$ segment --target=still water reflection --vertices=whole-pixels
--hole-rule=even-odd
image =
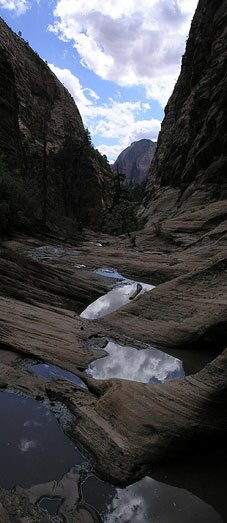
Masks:
[[[28,397],[7,392],[0,392],[0,414],[1,418],[0,449],[1,470],[0,479],[0,487],[10,489],[17,485],[25,487],[16,491],[29,498],[32,503],[41,502],[50,512],[56,514],[56,521],[62,521],[61,516],[66,523],[81,521],[97,522],[97,511],[100,515],[100,520],[104,523],[142,523],[148,521],[155,523],[222,523],[222,519],[212,507],[187,491],[158,482],[147,476],[138,482],[125,488],[118,488],[102,481],[91,474],[91,467],[87,461],[63,432],[52,413],[37,401]],[[81,506],[81,482],[82,484],[82,495],[85,506]]]
[[[82,317],[90,320],[99,318],[104,316],[110,313],[115,311],[122,306],[130,302],[135,296],[140,295],[154,288],[154,286],[142,283],[133,282],[128,284],[120,284],[88,306],[80,315]]]
[[[98,379],[119,378],[137,381],[147,383],[157,383],[168,380],[179,378],[184,376],[183,366],[181,361],[153,347],[139,350],[133,347],[123,346],[112,341],[109,341],[104,350],[109,354],[107,356],[94,361],[88,366],[87,373],[94,378]]]
[[[35,248],[27,255],[35,261],[56,261],[60,258],[67,255],[74,256],[78,256],[80,253],[80,251],[74,249],[66,248],[61,246],[57,246],[46,245]]]
[[[120,281],[124,281],[130,283],[134,283],[134,281],[124,277],[124,276],[120,274],[117,270],[113,268],[103,267],[104,268],[100,268],[95,271],[96,273],[97,274],[103,277],[107,278],[116,279]]]
[[[183,489],[173,487],[156,481],[149,477],[144,478],[138,482],[123,489],[110,486],[105,496],[99,497],[97,493],[103,490],[102,483],[98,478],[92,477],[87,480],[83,486],[83,497],[86,502],[92,505],[98,510],[102,517],[103,523],[142,523],[148,521],[154,523],[219,523],[223,522],[222,518],[213,508],[191,493]]]
[[[9,489],[13,488],[16,484],[26,487],[39,482],[46,481],[60,477],[64,473],[74,464],[80,464],[84,461],[83,457],[75,446],[66,436],[51,411],[38,402],[29,397],[7,392],[0,392],[0,417],[1,421],[0,444],[0,461],[1,465],[0,486]]]
[[[48,364],[42,364],[41,363],[37,364],[29,365],[28,370],[32,371],[43,378],[47,381],[54,381],[55,379],[62,378],[82,388],[87,389],[87,387],[85,383],[77,376],[71,372],[54,365]]]

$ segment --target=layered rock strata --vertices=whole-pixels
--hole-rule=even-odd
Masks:
[[[226,68],[227,59],[226,30],[227,4],[226,0],[210,2],[206,0],[200,0],[193,20],[182,62],[181,72],[173,92],[165,109],[165,115],[151,167],[151,173],[148,181],[144,215],[150,223],[155,219],[167,220],[170,214],[177,215],[181,212],[189,213],[193,209],[218,201],[226,208],[227,186],[226,176],[227,160],[227,137],[226,130],[227,124],[226,95],[227,91]]]

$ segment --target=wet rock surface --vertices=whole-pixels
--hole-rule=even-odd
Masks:
[[[57,516],[59,522],[73,523],[77,521],[80,523],[92,523],[99,522],[100,520],[97,512],[86,504],[82,502],[80,490],[80,473],[75,469],[71,469],[61,478],[59,480],[35,485],[29,489],[25,490],[17,487],[17,493],[24,496],[34,505],[38,504],[40,506],[46,505],[52,512],[55,512],[52,506],[51,510],[48,505],[48,500],[53,502],[55,499],[55,502],[60,500],[60,504],[55,504]]]

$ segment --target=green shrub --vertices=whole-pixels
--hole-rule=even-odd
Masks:
[[[115,205],[110,209],[106,210],[103,216],[102,231],[111,234],[120,235],[137,229],[138,225],[136,214],[137,205],[136,207],[136,203],[121,199],[119,203]]]

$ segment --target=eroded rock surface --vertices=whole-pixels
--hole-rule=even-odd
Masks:
[[[183,229],[190,227],[190,220],[195,230],[197,224],[193,217],[193,212],[203,210],[209,222],[209,207],[212,202],[219,202],[219,212],[213,218],[213,223],[219,225],[221,221],[226,220],[226,199],[227,195],[226,176],[227,159],[226,154],[226,125],[227,121],[226,102],[226,61],[227,57],[226,38],[226,25],[227,5],[226,0],[210,2],[206,0],[200,0],[193,20],[182,62],[181,72],[171,97],[165,109],[165,114],[156,150],[151,167],[151,174],[148,181],[147,194],[144,213],[149,223],[159,219],[168,221],[169,216],[177,216],[177,229],[181,223]],[[220,212],[222,206],[222,218]]]
[[[225,253],[212,257],[209,261],[201,263],[200,267],[191,272],[158,286],[150,292],[143,295],[129,305],[103,319],[102,323],[106,323],[120,333],[132,335],[145,342],[152,340],[157,346],[172,347],[182,347],[193,346],[197,341],[209,343],[225,344],[227,333],[227,283],[226,279],[227,261]],[[174,302],[174,307],[170,306]]]
[[[208,261],[198,259],[193,247],[189,252],[175,249],[167,257],[156,254],[161,247],[154,238],[154,253],[144,255],[144,273],[149,273],[149,264],[152,271],[159,263],[165,267],[165,279],[170,279],[145,295],[137,296],[119,311],[98,320],[91,321],[81,318],[78,313],[65,308],[60,281],[51,287],[51,300],[43,301],[44,295],[40,288],[39,278],[31,278],[29,286],[22,277],[23,294],[18,298],[15,285],[16,273],[23,275],[24,258],[19,256],[16,262],[8,264],[7,277],[4,281],[4,295],[0,300],[0,327],[1,341],[6,352],[1,352],[1,387],[19,390],[43,399],[47,396],[65,403],[75,416],[76,422],[71,431],[72,438],[83,446],[94,459],[96,470],[107,479],[122,484],[132,481],[152,468],[159,460],[168,459],[197,450],[213,448],[217,443],[221,446],[226,430],[226,351],[203,370],[204,363],[213,359],[226,339],[226,291],[224,278],[226,263],[223,254],[217,256],[213,243],[206,250],[210,257]],[[183,360],[187,374],[195,374],[174,382],[152,385],[117,379],[96,380],[81,373],[93,359],[97,359],[104,354],[101,349],[109,338],[139,348],[154,343],[165,346],[165,350]],[[117,258],[115,238],[101,247],[85,242],[79,246],[80,254],[76,259],[77,264],[86,260],[87,267],[70,272],[70,285],[76,295],[78,288],[100,285],[108,289],[109,282],[88,268],[105,266],[115,250],[115,261],[119,260],[123,274],[133,268],[133,262],[139,261],[143,247],[143,234],[140,239],[140,251],[132,251],[126,244],[126,239],[121,239]],[[22,356],[30,362],[39,361],[57,365],[73,372],[82,378],[89,390],[84,390],[62,379],[51,382],[29,373],[19,360]],[[64,282],[73,258],[67,250],[67,255],[56,262],[29,262],[42,269],[44,275],[49,274],[48,282],[57,276]],[[25,238],[7,244],[4,248],[26,251],[29,260],[29,243],[31,251],[34,245],[31,239],[25,244]],[[182,276],[172,279],[171,266],[173,260]],[[70,306],[78,310],[77,299]],[[189,255],[192,270],[187,272]],[[33,293],[35,298],[32,304],[30,298]],[[60,297],[60,302],[55,301],[55,295]],[[78,278],[80,270],[84,277]],[[143,272],[143,262],[139,269]]]

